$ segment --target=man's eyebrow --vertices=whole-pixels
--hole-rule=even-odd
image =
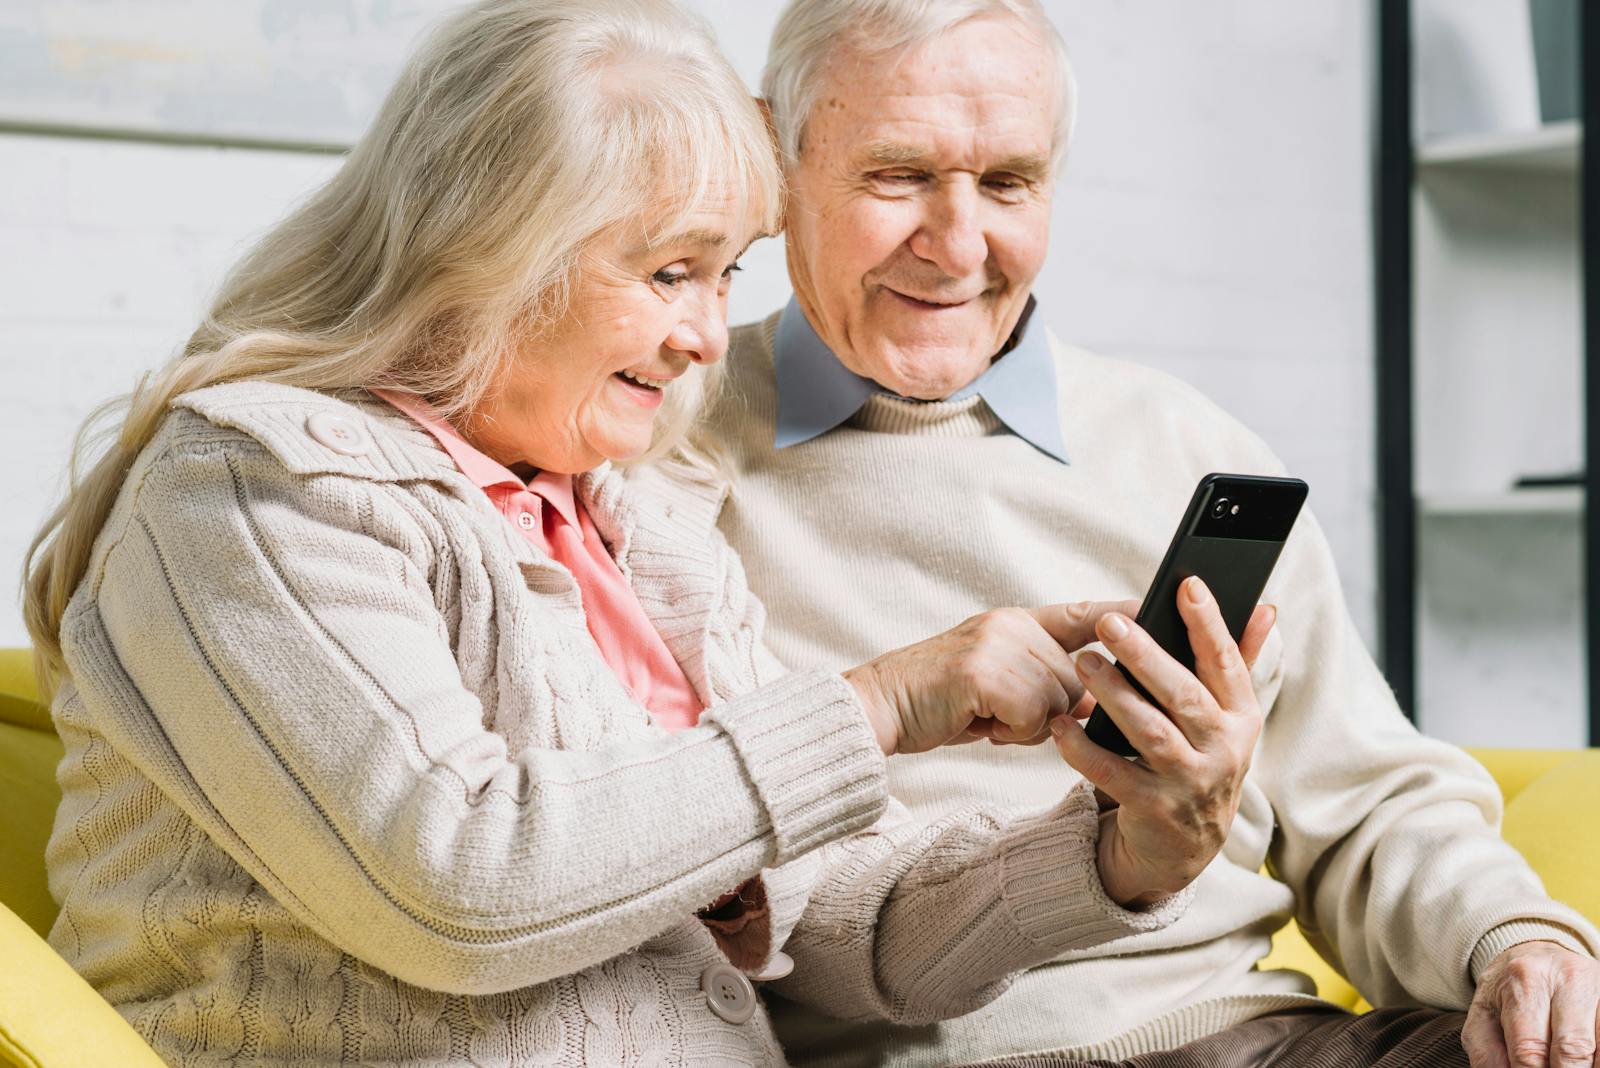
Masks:
[[[1051,163],[1047,157],[1033,154],[1024,154],[1002,161],[990,169],[990,173],[1008,173],[1032,182],[1042,182],[1048,179],[1051,171]]]
[[[934,169],[929,151],[922,147],[901,142],[881,140],[866,143],[859,154],[862,165],[886,167],[914,166],[930,170]],[[1048,157],[1030,153],[1009,157],[988,168],[985,173],[1009,173],[1028,181],[1043,182],[1050,176],[1051,164]]]
[[[913,165],[928,166],[931,154],[925,148],[901,142],[886,140],[874,140],[865,144],[859,154],[860,161],[866,166],[906,166]]]

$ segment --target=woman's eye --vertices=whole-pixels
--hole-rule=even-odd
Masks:
[[[727,267],[723,273],[722,278],[726,280],[731,280],[733,273],[742,271],[742,266],[736,261]]]
[[[669,288],[676,288],[689,278],[686,272],[664,269],[654,273],[651,280]]]

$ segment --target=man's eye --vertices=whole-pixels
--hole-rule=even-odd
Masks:
[[[1021,191],[1026,186],[1023,181],[1013,176],[1003,175],[1001,176],[991,176],[985,179],[986,184],[993,188],[1003,192]]]
[[[661,269],[652,276],[653,281],[669,288],[676,288],[687,280],[688,276],[686,272],[667,269]]]
[[[925,179],[926,175],[916,172],[881,172],[875,176],[880,181],[895,185],[911,185],[919,183]]]
[[[731,280],[732,274],[743,270],[739,263],[736,261],[726,268],[722,275],[723,279],[727,279]]]

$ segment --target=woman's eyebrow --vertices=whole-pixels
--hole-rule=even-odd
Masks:
[[[691,229],[651,241],[651,247],[679,246],[689,244],[715,249],[723,247],[730,243],[728,236],[720,231],[708,229]]]

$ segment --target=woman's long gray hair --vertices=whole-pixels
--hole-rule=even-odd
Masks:
[[[49,688],[62,669],[58,629],[69,599],[87,570],[92,548],[132,465],[181,393],[224,381],[260,379],[315,389],[392,388],[423,394],[450,416],[471,408],[490,390],[517,343],[561,315],[579,257],[593,237],[620,225],[667,233],[707,198],[743,190],[746,209],[762,230],[776,229],[782,182],[764,119],[702,21],[665,0],[485,0],[442,23],[405,68],[374,121],[334,177],[266,235],[231,271],[208,314],[178,356],[90,418],[78,435],[66,495],[31,544],[26,561],[24,610],[43,684]],[[680,441],[713,383],[714,367],[680,380],[660,412],[651,457]]]

